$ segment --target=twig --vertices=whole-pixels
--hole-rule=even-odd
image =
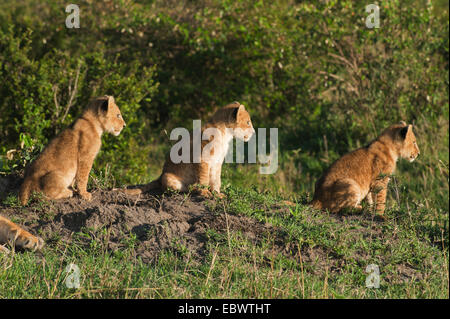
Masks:
[[[56,120],[59,116],[59,113],[60,107],[59,103],[57,99],[57,96],[58,86],[56,85],[53,86],[54,96],[53,95],[54,99],[54,100],[56,111]]]
[[[72,103],[77,92],[78,86],[78,81],[81,67],[81,63],[78,64],[78,66],[75,81],[73,90],[72,92],[71,87],[69,83],[69,94],[71,93],[68,104],[67,104],[64,115],[63,116],[61,122],[64,122],[65,119],[68,114],[69,110],[72,105]]]

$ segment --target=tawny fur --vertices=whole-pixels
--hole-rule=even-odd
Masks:
[[[183,192],[187,192],[190,186],[196,184],[209,187],[211,189],[204,188],[198,189],[198,192],[205,197],[211,197],[211,191],[216,192],[219,197],[223,196],[220,191],[221,185],[221,168],[231,140],[235,137],[247,142],[255,132],[249,114],[239,102],[235,102],[218,110],[206,124],[201,128],[202,136],[206,129],[214,128],[221,132],[220,136],[213,136],[208,140],[202,140],[201,149],[203,155],[200,163],[193,163],[191,155],[191,163],[173,163],[169,155],[163,167],[163,171],[158,179],[140,188],[123,190],[127,193],[135,195],[154,189],[159,188],[163,190],[171,189]],[[211,152],[203,152],[207,145]],[[226,128],[233,129],[233,133],[227,132]],[[190,150],[192,151],[192,136]]]
[[[365,198],[370,206],[375,205],[377,214],[383,215],[385,210],[387,187],[391,176],[395,170],[398,158],[404,158],[412,162],[420,153],[411,125],[402,122],[391,126],[383,131],[381,135],[367,146],[353,151],[341,157],[330,166],[316,183],[314,197],[311,203],[314,208],[328,210],[335,213],[345,209],[362,209],[361,202]]]
[[[9,250],[3,245],[8,243],[12,246],[19,247],[25,249],[35,250],[39,250],[44,246],[44,242],[40,237],[34,236],[17,225],[4,217],[0,216],[0,252],[9,252]]]
[[[104,96],[92,100],[79,118],[68,128],[64,130],[52,140],[39,156],[26,170],[24,181],[19,192],[19,200],[24,206],[28,201],[30,194],[34,191],[43,193],[49,199],[58,199],[73,197],[73,188],[76,182],[79,195],[86,200],[91,200],[92,196],[87,190],[88,177],[94,160],[101,147],[101,137],[104,132],[108,132],[116,136],[119,135],[125,124],[120,111],[112,96]]]

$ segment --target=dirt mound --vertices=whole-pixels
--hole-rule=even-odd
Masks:
[[[202,259],[205,255],[208,229],[223,233],[230,231],[240,231],[249,239],[256,242],[269,232],[274,232],[273,228],[248,217],[215,212],[208,208],[213,206],[211,201],[199,197],[180,194],[149,193],[138,196],[130,196],[117,191],[95,190],[93,194],[93,200],[89,202],[77,197],[65,200],[47,201],[36,200],[25,207],[10,207],[0,204],[0,213],[7,218],[13,218],[34,234],[38,234],[51,246],[60,240],[70,242],[76,237],[78,243],[89,245],[93,240],[100,241],[109,249],[114,250],[122,248],[127,245],[127,240],[135,236],[135,247],[136,255],[142,257],[143,262],[150,262],[156,258],[161,251],[168,248],[183,247],[196,259]],[[17,178],[0,179],[3,193],[16,192],[18,187]],[[85,235],[79,237],[80,232]]]
[[[46,243],[46,247],[51,249],[69,247],[80,245],[85,248],[95,244],[109,251],[121,250],[133,245],[133,252],[146,263],[154,262],[163,250],[169,249],[193,261],[203,261],[209,250],[210,237],[216,240],[216,233],[226,236],[230,233],[239,232],[244,238],[261,247],[266,244],[269,237],[271,244],[270,251],[263,251],[271,256],[280,253],[303,264],[306,270],[315,274],[329,274],[338,273],[349,264],[357,263],[362,267],[366,266],[372,258],[371,251],[367,249],[358,250],[349,255],[339,253],[332,247],[291,240],[285,230],[243,215],[228,214],[223,211],[221,200],[207,200],[193,195],[179,194],[146,193],[139,196],[131,196],[118,191],[94,190],[92,202],[88,202],[78,197],[63,200],[47,201],[34,198],[28,206],[22,208],[14,200],[14,196],[7,195],[17,193],[21,180],[20,176],[9,176],[5,178],[0,177],[0,214],[17,222],[32,233],[40,235]],[[382,242],[391,241],[389,245],[395,245],[397,239],[389,237],[389,233],[384,233],[380,221],[374,221],[372,214],[363,214],[342,216],[333,214],[326,217],[317,212],[304,215],[305,238],[310,238],[321,229],[333,229],[329,237],[335,236],[333,232],[343,231],[347,242],[357,242],[368,238]],[[416,270],[407,264],[401,264],[399,270],[404,278],[420,278],[421,274]],[[292,214],[285,205],[265,207],[267,214],[276,214],[288,216]]]

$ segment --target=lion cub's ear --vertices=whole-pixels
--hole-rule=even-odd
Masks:
[[[411,123],[410,125],[406,125],[406,122],[405,124],[406,126],[401,129],[400,132],[400,137],[401,135],[402,139],[406,139],[407,135],[412,131],[412,127]]]
[[[106,96],[110,104],[115,104],[115,100],[113,96],[109,96],[107,94]]]
[[[237,122],[242,113],[245,111],[245,106],[241,104],[233,110],[232,118],[233,122]],[[234,103],[238,104],[240,103],[236,102]]]
[[[109,106],[109,99],[110,98],[106,99],[101,102],[100,109],[102,112],[106,114],[108,112]]]

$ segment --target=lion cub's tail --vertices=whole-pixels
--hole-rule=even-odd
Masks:
[[[320,210],[324,207],[323,206],[321,202],[317,200],[313,200],[307,204],[314,208]],[[281,203],[287,206],[295,206],[296,204],[290,201],[285,200]]]
[[[161,188],[161,175],[159,178],[149,183],[139,187],[130,189],[114,189],[114,190],[123,192],[129,195],[138,195],[152,190]]]
[[[25,178],[20,188],[19,193],[19,200],[22,205],[26,205],[28,202],[31,192],[33,189],[34,179],[30,177],[25,177]]]

